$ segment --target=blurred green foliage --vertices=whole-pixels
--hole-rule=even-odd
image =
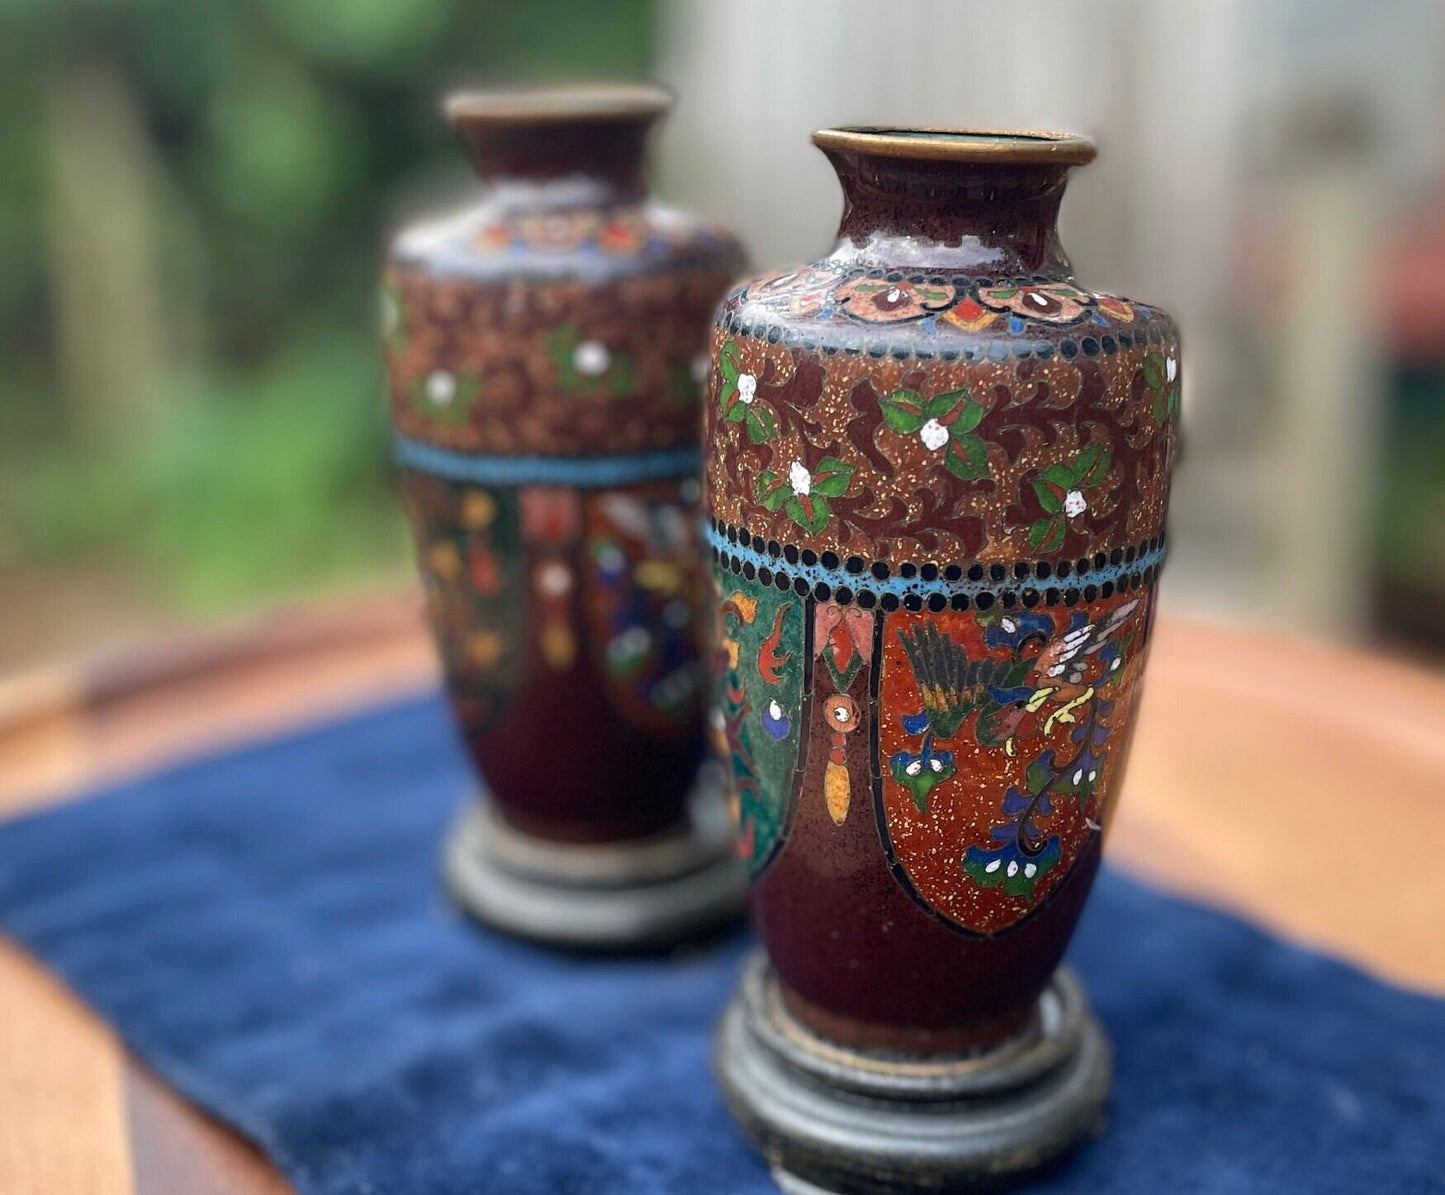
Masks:
[[[466,170],[436,109],[439,93],[466,82],[647,75],[653,56],[653,3],[636,0],[0,0],[0,510],[0,563],[118,556],[161,577],[179,607],[208,609],[352,577],[405,561],[405,538],[390,487],[379,367],[374,346],[375,274],[382,246],[411,189],[460,181]],[[136,252],[115,251],[128,236]]]

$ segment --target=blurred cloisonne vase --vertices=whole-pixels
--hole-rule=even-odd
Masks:
[[[1177,332],[1162,311],[1078,285],[1055,230],[1068,168],[1093,159],[1093,145],[1075,135],[837,128],[814,136],[838,173],[846,197],[837,250],[821,262],[749,282],[726,297],[714,320],[706,414],[705,504],[717,601],[716,720],[752,878],[752,909],[767,955],[754,961],[721,1026],[716,1060],[726,1097],[745,1128],[782,1173],[836,1191],[944,1188],[1015,1178],[1043,1165],[1099,1126],[1110,1079],[1109,1051],[1076,978],[1058,966],[1097,872],[1105,827],[1124,768],[1154,610],[1180,398]]]
[[[739,912],[745,884],[735,859],[717,777],[703,768],[705,671],[697,633],[705,581],[697,539],[698,411],[709,315],[742,261],[732,237],[649,199],[643,172],[648,130],[670,104],[668,93],[646,86],[601,85],[455,95],[447,111],[485,187],[477,203],[458,215],[405,229],[395,241],[384,276],[383,315],[396,455],[452,709],[487,791],[455,827],[446,847],[444,870],[453,894],[465,909],[498,928],[563,945],[600,948],[660,945],[709,928]]]

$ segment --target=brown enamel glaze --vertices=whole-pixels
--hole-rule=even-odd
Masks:
[[[646,194],[643,153],[648,130],[669,103],[667,93],[644,87],[591,87],[458,95],[447,109],[484,186],[477,202],[459,213],[402,231],[387,262],[383,293],[392,416],[404,492],[451,702],[465,742],[504,820],[527,835],[562,842],[610,842],[648,837],[680,826],[704,749],[698,640],[696,421],[708,313],[741,263],[737,244],[723,232],[654,203]]]
[[[1078,286],[1054,227],[1068,168],[1093,158],[1090,144],[1070,135],[872,130],[829,130],[816,136],[844,184],[845,208],[835,253],[802,269],[755,279],[731,293],[715,316],[706,422],[706,506],[717,603],[718,744],[729,760],[745,855],[754,873],[753,913],[791,1012],[821,1035],[848,1045],[931,1054],[972,1050],[1021,1031],[1064,952],[1099,866],[1104,827],[1125,766],[1153,613],[1179,407],[1177,333],[1162,311]]]

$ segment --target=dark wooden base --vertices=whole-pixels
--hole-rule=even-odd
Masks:
[[[784,1190],[862,1195],[930,1191],[974,1191],[1010,1187],[1045,1168],[1078,1143],[1102,1130],[1111,1074],[1110,1050],[1075,975],[1061,967],[1040,999],[1033,1026],[1019,1036],[979,1055],[936,1058],[852,1051],[820,1039],[786,1010],[771,968],[761,954],[751,960],[741,986],[724,1015],[716,1040],[715,1065],[725,1099],[746,1134],[766,1157]]]
[[[520,833],[502,822],[485,796],[471,805],[450,831],[443,850],[443,874],[452,897],[463,910],[487,926],[520,937],[568,949],[609,952],[658,950],[715,933],[741,916],[746,905],[746,877],[734,849],[734,833],[724,807],[719,779],[711,767],[704,769],[690,800],[691,823],[687,831],[633,842],[577,845],[550,842]]]

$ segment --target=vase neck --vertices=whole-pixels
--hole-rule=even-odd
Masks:
[[[1057,218],[1069,168],[1092,158],[1093,146],[1081,139],[1058,134],[1002,134],[944,130],[869,130],[824,130],[813,138],[831,161],[844,191],[844,209],[833,259],[879,267],[936,269],[992,277],[1024,276],[1069,277],[1072,271],[1057,234]]]
[[[551,197],[561,202],[612,204],[637,202],[647,195],[645,160],[647,139],[653,125],[671,104],[671,96],[660,88],[638,85],[596,85],[458,94],[447,101],[447,112],[475,171],[494,193]]]

